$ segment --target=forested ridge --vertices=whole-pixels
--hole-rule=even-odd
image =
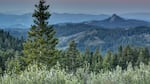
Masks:
[[[10,34],[9,32],[5,32],[5,31],[1,29],[0,32],[0,49],[5,49],[5,50],[9,49],[20,50],[21,52],[22,48],[23,38],[21,39],[16,38],[11,35]]]
[[[140,26],[140,27],[125,29],[117,29],[119,28],[113,29],[108,29],[100,27],[95,26],[91,26],[87,24],[77,23],[78,24],[72,23],[67,23],[63,25],[54,25],[54,29],[56,33],[55,35],[59,40],[57,47],[58,48],[62,49],[66,49],[66,48],[71,40],[75,40],[77,44],[77,47],[79,50],[84,52],[86,47],[90,48],[89,49],[89,50],[93,51],[97,48],[99,48],[100,49],[102,53],[106,53],[109,49],[114,52],[117,50],[120,45],[124,46],[131,45],[135,47],[146,47],[150,49],[150,37],[149,39],[150,33],[150,27]],[[25,38],[27,38],[29,29],[22,29],[15,28],[11,29],[5,29],[5,31],[11,32],[9,33],[15,37],[21,38],[22,35]]]

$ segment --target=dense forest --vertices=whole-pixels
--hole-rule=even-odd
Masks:
[[[1,72],[0,72],[2,75],[2,71],[6,70],[7,62],[9,62],[9,59],[15,58],[15,57],[20,55],[23,47],[22,44],[24,40],[23,41],[23,37],[22,39],[18,39],[12,36],[7,32],[3,31],[5,30],[0,30],[0,64],[1,70],[0,68]]]
[[[21,39],[16,38],[10,35],[9,32],[5,32],[4,30],[0,30],[0,49],[5,49],[3,50],[12,49],[16,50],[21,51],[22,49],[23,38]]]
[[[36,8],[33,14],[34,22],[28,33],[28,37],[24,42],[23,37],[21,40],[13,37],[8,33],[0,29],[0,43],[1,47],[0,54],[0,68],[1,75],[0,82],[3,84],[105,84],[103,83],[110,84],[149,84],[150,82],[149,80],[150,76],[149,77],[150,66],[149,68],[150,56],[149,49],[144,47],[134,47],[129,45],[123,46],[118,47],[117,52],[113,52],[109,49],[106,54],[102,54],[98,48],[91,52],[87,47],[83,53],[77,48],[77,44],[74,40],[70,41],[69,46],[66,50],[61,50],[56,47],[59,42],[55,35],[56,33],[53,25],[49,25],[47,21],[51,15],[48,10],[49,6],[50,5],[46,5],[44,0],[39,0],[39,4],[35,5]],[[119,77],[123,77],[120,80]]]

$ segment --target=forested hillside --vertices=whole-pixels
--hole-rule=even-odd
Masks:
[[[4,30],[0,30],[0,49],[4,49],[5,50],[9,49],[20,50],[21,51],[22,50],[22,46],[23,38],[22,39],[18,39],[12,36],[12,34],[11,36],[9,32],[5,32]]]
[[[92,51],[93,51],[97,48],[101,49],[101,51],[105,53],[109,48],[112,51],[116,51],[120,45],[124,46],[129,45],[131,45],[135,47],[145,47],[149,48],[150,46],[150,37],[149,39],[150,33],[150,27],[146,27],[142,26],[134,28],[126,29],[108,29],[101,27],[99,27],[91,25],[79,23],[76,24],[70,23],[66,24],[63,24],[55,25],[54,28],[56,32],[56,36],[57,36],[60,42],[58,43],[57,47],[61,49],[65,49],[67,48],[69,43],[68,42],[74,39],[77,44],[78,49],[82,51],[85,51],[85,47],[86,49],[87,47]],[[4,30],[10,32],[10,34],[16,37],[21,38],[21,36],[24,36],[24,38],[27,38],[27,32],[30,30],[26,29],[18,29],[12,28],[14,29],[6,29]]]
[[[150,39],[148,38],[150,35],[150,27],[146,27],[142,26],[133,28],[125,29],[108,29],[101,27],[93,26],[86,24],[78,23],[80,24],[68,24],[55,26],[55,28],[57,32],[56,34],[61,42],[59,45],[60,48],[67,48],[65,47],[69,44],[66,42],[73,40],[75,40],[79,49],[83,51],[84,51],[85,47],[91,48],[89,49],[91,50],[95,50],[93,49],[99,48],[103,51],[105,52],[106,51],[109,49],[113,51],[115,51],[121,44],[122,46],[131,45],[137,47],[143,46],[145,47],[149,47],[150,45]]]

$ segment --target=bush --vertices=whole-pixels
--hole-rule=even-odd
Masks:
[[[65,70],[61,69],[57,66],[53,67],[52,69],[48,70],[46,66],[43,66],[39,68],[36,64],[28,67],[25,71],[20,74],[14,74],[10,75],[6,74],[0,78],[0,83],[3,84],[150,84],[150,63],[149,65],[145,65],[141,63],[140,66],[141,67],[136,67],[133,69],[130,63],[130,66],[129,64],[127,70],[122,70],[121,67],[118,66],[116,69],[117,70],[107,71],[103,71],[103,70],[98,73],[90,72],[89,71],[87,67],[87,69],[83,68],[77,69],[78,70],[74,73],[67,73]]]

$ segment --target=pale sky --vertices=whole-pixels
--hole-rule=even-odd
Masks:
[[[126,13],[143,12],[150,12],[150,0],[46,0],[48,5],[49,3],[51,7],[50,9],[52,12],[63,13],[77,13],[94,14],[107,14],[120,13],[118,14]],[[38,1],[39,0],[0,0],[0,12],[9,13],[14,13],[16,14],[33,12],[34,6]]]

